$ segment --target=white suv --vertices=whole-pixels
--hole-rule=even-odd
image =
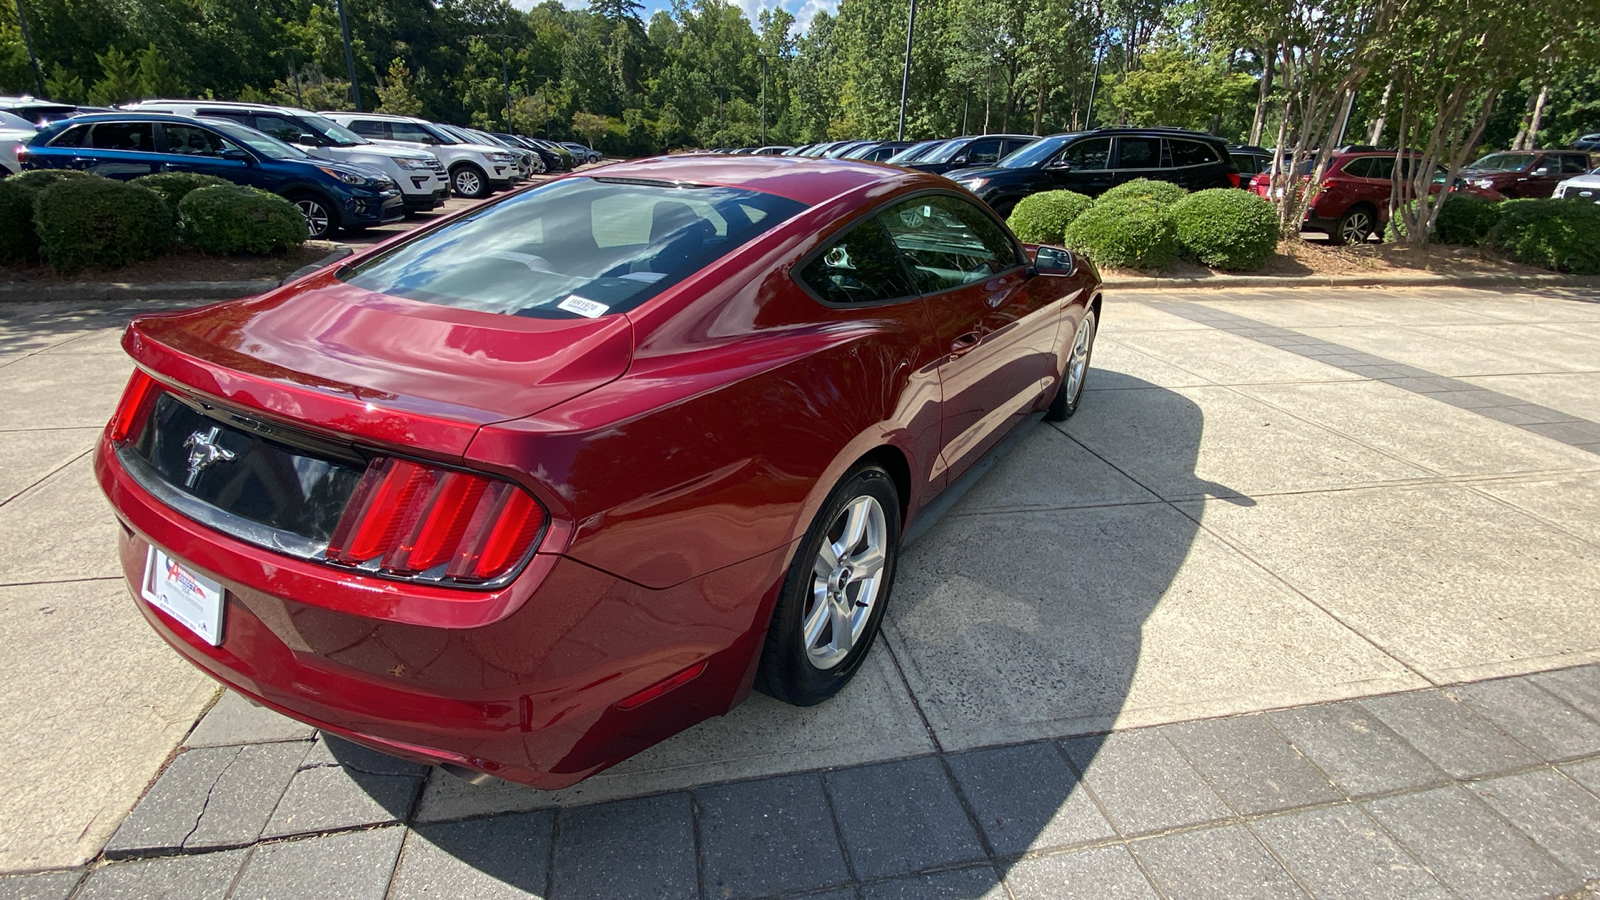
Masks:
[[[329,119],[303,109],[251,103],[184,100],[151,100],[124,106],[129,111],[165,113],[227,120],[262,132],[299,147],[311,156],[332,161],[361,164],[376,168],[393,179],[401,190],[407,213],[432,210],[441,206],[448,197],[449,185],[446,168],[436,155],[413,147],[400,147],[372,142]]]
[[[322,114],[374,142],[425,147],[441,159],[449,171],[451,187],[457,195],[470,198],[484,197],[494,190],[505,189],[522,180],[514,155],[507,148],[466,142],[425,120],[413,117],[373,113],[335,112],[329,111]]]

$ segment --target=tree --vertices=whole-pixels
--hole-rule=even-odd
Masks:
[[[172,72],[166,56],[153,42],[137,54],[137,77],[139,85],[139,96],[146,98],[167,98],[181,96],[184,92],[182,86]]]
[[[402,59],[396,57],[391,61],[385,81],[379,84],[376,90],[379,100],[378,112],[419,117],[423,111],[423,105],[417,94],[416,81]]]
[[[110,106],[127,102],[139,97],[141,93],[141,83],[134,60],[114,46],[97,56],[103,75],[89,90],[89,100],[93,105]]]
[[[87,91],[81,78],[69,72],[58,62],[52,64],[48,74],[44,79],[46,93],[50,98],[67,103],[83,103],[87,101]]]
[[[1255,79],[1246,74],[1230,71],[1227,60],[1216,54],[1199,54],[1170,46],[1153,50],[1142,59],[1141,68],[1127,73],[1109,91],[1111,103],[1123,110],[1130,125],[1167,125],[1206,130],[1221,111],[1236,106],[1255,84]]]
[[[611,121],[605,116],[582,111],[572,114],[572,130],[584,137],[590,146],[594,146],[601,136],[606,135]]]

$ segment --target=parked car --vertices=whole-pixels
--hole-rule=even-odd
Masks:
[[[527,139],[559,157],[561,171],[572,171],[579,163],[577,157],[567,148],[558,142],[543,138],[529,138]]]
[[[17,157],[17,152],[21,145],[25,144],[36,135],[38,128],[32,123],[12,113],[0,111],[0,178],[18,173],[21,169]]]
[[[919,158],[908,162],[899,163],[908,167],[935,174],[944,174],[960,169],[975,167],[994,167],[1002,158],[1040,139],[1034,135],[992,134],[953,138],[944,142],[937,149],[931,149]]]
[[[1240,175],[1242,186],[1247,186],[1248,182],[1256,175],[1270,170],[1274,159],[1273,151],[1260,147],[1248,145],[1237,145],[1228,147],[1228,152]]]
[[[603,177],[560,178],[420,229],[257,298],[134,318],[122,342],[138,366],[94,456],[97,477],[120,521],[117,552],[141,614],[178,653],[251,700],[367,746],[479,779],[486,773],[548,789],[566,786],[742,701],[754,686],[798,706],[820,703],[843,688],[868,655],[889,601],[903,533],[923,526],[947,484],[967,485],[1003,438],[1043,416],[1066,418],[1080,403],[1102,300],[1095,268],[1062,250],[1024,247],[991,211],[938,177],[887,167],[756,157],[666,158],[608,166]]]
[[[559,142],[560,146],[569,151],[580,164],[601,162],[604,155],[599,151],[586,145],[575,142]]]
[[[1587,173],[1590,168],[1588,152],[1578,151],[1547,151],[1534,150],[1491,153],[1465,167],[1460,174],[1471,184],[1481,189],[1498,191],[1509,198],[1548,198],[1562,180]]]
[[[442,206],[449,194],[449,182],[445,166],[433,153],[413,147],[374,143],[332,120],[303,109],[262,104],[192,100],[150,100],[125,107],[131,111],[166,113],[226,120],[260,131],[299,148],[312,157],[369,166],[387,173],[401,189],[405,210],[409,212],[429,211]]]
[[[822,158],[826,153],[843,145],[853,143],[855,143],[850,141],[825,141],[810,145],[804,152],[797,154],[808,158]]]
[[[25,95],[18,97],[0,97],[0,111],[8,112],[40,127],[81,114],[79,106],[38,99]]]
[[[945,138],[921,141],[885,160],[888,164],[905,165],[930,153],[950,140]]]
[[[481,130],[463,126],[457,126],[441,123],[434,123],[437,127],[467,142],[500,148],[512,154],[518,180],[526,180],[533,172],[535,161],[540,156],[517,142],[505,140]]]
[[[946,177],[967,188],[1005,216],[1025,196],[1047,190],[1066,189],[1094,197],[1119,184],[1140,178],[1173,182],[1190,190],[1239,186],[1239,174],[1221,138],[1197,132],[1162,128],[1109,128],[1085,132],[1065,133],[1042,138],[1009,154],[991,167],[965,168],[946,173]]]
[[[822,158],[840,158],[852,150],[868,146],[877,142],[866,140],[857,140],[840,142],[821,153]]]
[[[1552,194],[1553,198],[1591,201],[1600,203],[1600,168],[1597,168],[1583,175],[1569,178],[1559,183]]]
[[[753,155],[766,156],[773,156],[782,155],[787,151],[794,149],[791,145],[766,145],[756,148],[752,153]]]
[[[354,231],[403,219],[404,205],[400,189],[386,173],[363,165],[316,159],[297,148],[258,131],[223,120],[150,113],[111,113],[80,116],[45,127],[18,154],[23,169],[73,169],[125,180],[160,172],[190,172],[210,175],[282,195],[296,204],[307,219],[309,237],[323,238],[340,229]]]
[[[387,142],[423,147],[436,155],[446,167],[452,190],[462,197],[481,198],[496,190],[504,190],[521,180],[516,168],[516,157],[506,148],[466,141],[451,135],[434,124],[419,118],[385,114],[324,111],[322,115],[377,143]]]
[[[529,142],[521,136],[504,133],[491,132],[490,135],[498,141],[528,154],[525,164],[526,174],[541,174],[560,169],[560,157]]]
[[[1574,149],[1583,150],[1592,152],[1596,151],[1600,151],[1600,133],[1591,133],[1583,135],[1576,140],[1573,145]]]
[[[913,142],[899,141],[882,141],[859,146],[846,152],[839,158],[857,159],[866,161],[881,162],[912,146]]]

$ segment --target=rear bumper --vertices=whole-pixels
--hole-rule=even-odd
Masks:
[[[96,474],[121,523],[117,551],[136,604],[150,625],[179,653],[216,679],[285,714],[391,754],[429,764],[450,763],[548,790],[570,785],[708,717],[723,713],[748,695],[768,615],[787,561],[787,547],[662,590],[649,590],[562,556],[542,552],[513,583],[495,592],[432,588],[366,578],[243,544],[180,515],[156,501],[122,467],[109,440],[103,438],[95,459]],[[222,584],[226,593],[221,645],[212,646],[138,596],[149,545],[153,544]],[[657,699],[625,711],[618,703],[702,661],[706,669],[694,679]]]

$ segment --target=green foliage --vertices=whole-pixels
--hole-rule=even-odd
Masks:
[[[47,95],[53,99],[69,103],[83,103],[87,101],[88,95],[83,78],[67,70],[58,62],[51,65],[44,81]]]
[[[103,75],[89,90],[89,100],[93,105],[110,106],[128,102],[140,97],[141,85],[135,60],[114,46],[97,56]]]
[[[1174,222],[1169,208],[1147,198],[1100,199],[1067,226],[1063,238],[1063,246],[1084,254],[1098,265],[1153,270],[1165,268],[1177,258],[1179,248]]]
[[[1164,207],[1170,207],[1188,196],[1188,190],[1169,182],[1140,178],[1115,186],[1101,195],[1096,202],[1116,201],[1127,199],[1140,199],[1149,201]]]
[[[1479,245],[1500,218],[1503,203],[1456,191],[1448,196],[1440,209],[1435,224],[1434,235],[1441,243],[1461,245]]]
[[[376,111],[380,112],[410,116],[420,116],[423,111],[423,104],[417,94],[417,84],[410,71],[402,59],[396,57],[389,65],[386,83],[376,88],[380,103]]]
[[[1084,195],[1066,190],[1040,192],[1024,198],[1014,208],[1007,223],[1021,240],[1032,243],[1059,244],[1068,225],[1092,205],[1094,200]]]
[[[152,42],[137,54],[137,76],[140,96],[147,98],[169,98],[182,96],[184,92],[181,85],[171,69],[167,55]]]
[[[229,184],[201,187],[188,193],[178,205],[180,233],[187,244],[206,253],[222,255],[282,253],[307,240],[306,220],[296,206],[283,197],[253,188]]]
[[[168,249],[173,235],[173,221],[163,198],[147,187],[95,176],[63,179],[41,191],[35,203],[35,221],[43,255],[58,272],[70,273],[92,266],[114,267],[148,259]]]
[[[133,183],[144,186],[160,194],[170,210],[175,223],[178,218],[179,204],[189,192],[203,187],[232,184],[220,177],[196,173],[178,172],[162,172],[133,179]]]
[[[1225,55],[1188,48],[1161,47],[1143,57],[1139,68],[1124,74],[1110,87],[1110,101],[1125,112],[1129,123],[1146,126],[1173,126],[1205,129],[1214,117],[1239,104],[1255,86],[1255,79],[1246,73],[1231,71]]]
[[[29,171],[0,180],[0,264],[37,264],[40,260],[39,252],[40,246],[34,218],[35,201],[40,193],[49,186],[63,180],[89,177],[85,173],[69,170],[46,169]]]
[[[1504,254],[1516,262],[1548,269],[1582,275],[1600,274],[1600,204],[1550,199],[1523,199],[1502,202],[1499,219],[1486,234],[1483,245]]]
[[[1230,188],[1215,188],[1191,194],[1174,205],[1171,211],[1182,253],[1208,266],[1231,271],[1251,271],[1261,268],[1275,253],[1280,233],[1277,210],[1271,202],[1251,192]]]

